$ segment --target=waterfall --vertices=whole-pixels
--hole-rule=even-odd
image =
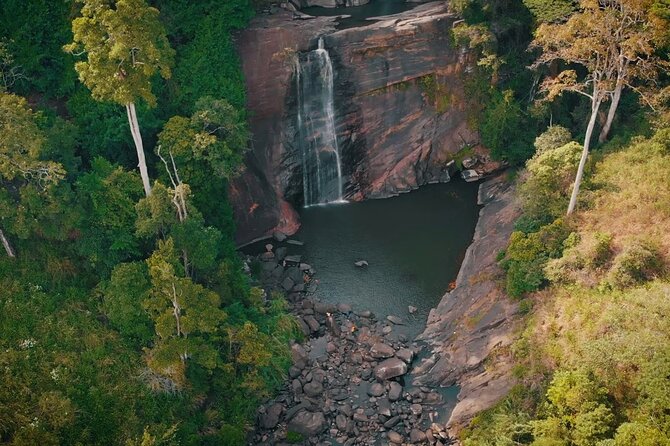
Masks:
[[[304,206],[335,202],[343,202],[343,185],[341,161],[336,131],[333,90],[334,86],[332,61],[328,52],[325,48],[323,38],[318,39],[318,48],[304,55],[297,61],[295,74],[297,91],[298,107],[297,119],[298,141],[301,150],[302,160]]]

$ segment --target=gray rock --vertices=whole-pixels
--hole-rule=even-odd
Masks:
[[[363,260],[361,260],[354,262],[354,264],[357,267],[361,268],[369,266],[369,264],[367,261]]]
[[[267,409],[266,413],[263,414],[260,418],[260,424],[262,428],[267,429],[274,429],[279,422],[279,418],[283,410],[283,406],[279,403],[275,403]]]
[[[287,235],[284,233],[280,231],[274,231],[273,236],[276,241],[281,242],[285,241],[287,239]]]
[[[386,398],[379,398],[377,401],[377,413],[384,416],[389,417],[391,416],[391,409],[392,405],[390,401]]]
[[[354,421],[361,422],[367,422],[369,421],[368,416],[363,413],[357,413],[354,413],[353,417]]]
[[[421,414],[423,410],[423,407],[419,404],[413,404],[411,405],[410,406],[410,410],[412,414],[417,416]]]
[[[476,165],[478,161],[479,160],[475,157],[471,157],[463,159],[462,164],[464,169],[470,169]]]
[[[299,267],[300,271],[304,271],[302,272],[308,271],[311,269],[311,265],[310,265],[306,263],[300,263]]]
[[[402,386],[398,383],[394,381],[389,383],[389,386],[388,397],[391,402],[397,401],[401,398],[403,390]]]
[[[403,321],[400,317],[392,315],[388,315],[386,319],[392,323],[396,325],[403,325]]]
[[[303,318],[305,322],[309,327],[311,332],[315,333],[319,331],[320,325],[318,321],[313,317],[313,316],[309,315]]]
[[[396,356],[408,364],[412,362],[414,355],[413,351],[409,349],[405,348],[402,348],[395,352],[395,356]]]
[[[401,416],[394,416],[385,422],[383,425],[386,429],[391,428],[397,425],[401,418],[399,417]]]
[[[336,309],[336,306],[332,304],[323,302],[315,302],[314,304],[314,308],[315,312],[324,315],[328,313],[335,313]]]
[[[290,277],[286,277],[282,282],[281,284],[282,288],[286,291],[289,291],[294,287],[295,283]]]
[[[288,372],[291,379],[297,378],[301,374],[301,370],[294,366],[291,366]]]
[[[311,437],[320,433],[325,429],[326,425],[324,414],[321,412],[310,412],[306,410],[301,410],[292,418],[288,425],[288,430],[291,431],[296,432],[306,437]]]
[[[287,254],[287,248],[285,247],[280,247],[276,249],[276,256],[278,260],[279,261],[280,261],[284,260]]]
[[[289,263],[300,264],[301,262],[301,256],[299,255],[288,255],[285,257],[285,261]]]
[[[374,343],[370,349],[370,353],[373,358],[380,359],[389,358],[394,355],[395,351],[392,347],[386,344],[382,343]]]
[[[300,395],[303,391],[302,384],[299,379],[293,379],[291,383],[291,391],[296,395]]]
[[[372,312],[369,310],[364,310],[356,313],[357,316],[364,318],[368,318],[372,317]]]
[[[413,443],[421,443],[425,441],[426,441],[426,434],[422,431],[418,429],[415,428],[410,431],[410,441]]]
[[[470,169],[461,172],[461,175],[463,179],[467,182],[473,182],[478,180],[482,177],[481,176],[477,171]]]
[[[296,343],[291,346],[291,356],[295,367],[301,370],[304,369],[308,362],[308,355],[304,348],[299,344]]]
[[[347,426],[347,418],[346,416],[342,414],[338,414],[335,419],[335,421],[337,428],[341,431],[345,431]]]
[[[303,390],[305,394],[311,397],[315,397],[320,396],[323,392],[323,386],[320,382],[313,380],[312,381],[308,383],[303,386]]]
[[[381,384],[377,383],[373,383],[369,388],[367,392],[368,396],[378,397],[384,394],[384,386]]]
[[[385,360],[376,366],[374,370],[374,374],[378,381],[384,381],[392,378],[406,374],[408,370],[408,367],[406,363],[399,359],[394,357]]]
[[[403,437],[398,433],[394,431],[389,431],[387,435],[390,442],[397,444],[402,444],[403,442]]]

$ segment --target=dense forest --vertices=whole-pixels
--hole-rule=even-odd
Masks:
[[[250,0],[80,0],[3,0],[0,6],[0,238],[3,245],[0,272],[0,443],[15,445],[243,445],[259,403],[282,383],[290,362],[289,341],[302,335],[282,296],[254,287],[235,248],[232,210],[226,200],[227,181],[239,172],[249,141],[244,83],[234,38],[263,5]],[[465,20],[453,30],[453,41],[479,56],[479,62],[463,81],[471,102],[469,119],[494,157],[508,161],[524,212],[506,250],[498,256],[506,275],[501,281],[524,315],[524,328],[513,348],[519,384],[503,402],[478,417],[463,435],[464,445],[607,446],[670,446],[670,283],[670,129],[669,116],[670,3],[666,0],[455,0],[450,4]]]

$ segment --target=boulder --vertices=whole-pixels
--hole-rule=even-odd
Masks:
[[[392,405],[388,398],[379,398],[377,401],[377,413],[384,416],[389,417],[391,416],[391,407]]]
[[[312,437],[322,432],[326,426],[326,421],[323,412],[310,412],[303,409],[294,415],[288,425],[288,431],[296,432],[306,437]]]
[[[405,348],[402,348],[395,352],[395,356],[399,358],[408,364],[412,362],[414,355],[413,351],[409,349]]]
[[[401,398],[403,390],[403,387],[398,383],[394,381],[389,383],[389,386],[388,397],[391,402],[397,401]]]
[[[295,283],[290,277],[286,277],[282,282],[281,285],[284,290],[288,292],[288,291],[292,290],[295,285]]]
[[[410,431],[410,440],[411,442],[416,444],[425,442],[427,438],[425,433],[422,431],[418,429],[415,428]]]
[[[275,403],[268,408],[265,413],[260,416],[260,424],[263,429],[274,429],[279,422],[279,418],[283,410],[283,406],[281,404]]]
[[[384,388],[382,384],[377,383],[373,383],[369,388],[367,392],[368,395],[374,397],[378,397],[384,394]]]
[[[281,231],[274,231],[273,233],[273,237],[276,241],[281,242],[285,241],[287,239],[287,235]]]
[[[291,346],[291,357],[296,368],[301,370],[304,369],[308,362],[308,355],[304,348],[299,344],[296,343]]]
[[[383,381],[406,374],[408,370],[407,364],[398,358],[394,357],[385,360],[376,366],[374,370],[374,374],[377,380]]]
[[[477,171],[470,169],[461,172],[461,175],[463,179],[467,182],[473,182],[479,180],[481,176]]]
[[[411,305],[409,306],[408,307],[408,312],[411,314],[415,314],[417,311],[417,307]]]
[[[470,169],[476,165],[478,161],[479,160],[475,157],[471,157],[463,159],[462,164],[464,169]]]
[[[387,435],[390,442],[396,444],[402,444],[404,439],[403,438],[400,434],[394,431],[389,431]]]
[[[392,315],[388,315],[386,319],[392,323],[396,325],[403,325],[403,322],[401,318],[397,316]]]
[[[311,397],[315,397],[320,396],[323,392],[323,386],[320,382],[313,380],[311,382],[307,383],[303,386],[303,390],[306,395]]]
[[[317,313],[324,315],[328,313],[335,313],[337,309],[335,305],[329,303],[321,302],[315,302],[314,305],[314,311]]]
[[[372,345],[370,349],[370,353],[373,358],[378,359],[383,359],[392,357],[396,351],[392,347],[386,344],[378,342]]]

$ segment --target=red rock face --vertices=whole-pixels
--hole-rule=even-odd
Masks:
[[[333,18],[322,17],[309,20],[292,20],[292,14],[285,12],[257,19],[239,37],[239,48],[246,77],[253,143],[245,172],[231,184],[231,197],[238,227],[238,242],[243,243],[267,235],[280,226],[288,233],[298,229],[297,215],[289,203],[300,206],[302,194],[301,154],[297,146],[295,68],[297,53],[315,49],[318,36],[323,36],[334,66],[335,118],[345,181],[345,198],[352,200],[388,197],[429,183],[448,181],[450,177],[446,165],[464,144],[476,142],[478,138],[466,124],[465,100],[462,90],[462,77],[466,67],[463,54],[451,45],[450,28],[457,18],[447,13],[445,2],[434,2],[364,27],[335,31]]]

